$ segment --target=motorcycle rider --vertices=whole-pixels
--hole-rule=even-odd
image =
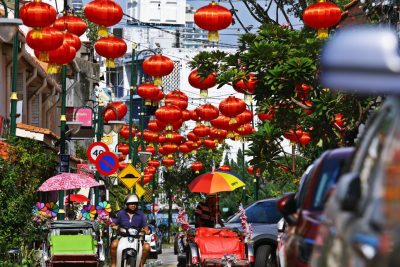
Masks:
[[[139,231],[143,231],[147,234],[149,234],[149,230],[146,217],[144,213],[138,209],[139,199],[136,194],[131,194],[126,197],[124,201],[125,205],[125,209],[119,211],[111,222],[111,227],[116,230],[120,227],[125,228],[134,228]],[[111,246],[111,267],[116,267],[116,254],[119,242],[119,238],[117,238],[112,241]],[[142,247],[142,254],[141,259],[140,266],[143,267],[147,259],[150,250],[150,246],[148,243],[144,243]]]

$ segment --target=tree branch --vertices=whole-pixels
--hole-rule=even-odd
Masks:
[[[243,2],[251,15],[254,19],[261,23],[265,22],[264,21],[255,15],[253,11],[248,4],[246,0],[243,0]]]
[[[234,15],[236,19],[239,23],[246,33],[248,33],[249,32],[247,28],[244,25],[237,14],[236,9],[234,7],[234,5],[233,5],[231,0],[229,0],[229,2],[232,8],[231,11],[232,9],[233,15]]]

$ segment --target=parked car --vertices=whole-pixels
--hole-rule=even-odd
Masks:
[[[145,240],[150,246],[150,253],[149,258],[153,259],[157,259],[158,258],[158,254],[161,254],[162,252],[162,238],[163,236],[159,228],[151,224],[148,225],[148,226],[151,231],[151,233],[149,235],[145,235]]]
[[[277,207],[276,199],[264,199],[255,202],[244,209],[248,220],[248,222],[253,226],[252,238],[255,258],[254,267],[258,267],[275,266],[276,262],[275,252],[277,244],[277,223],[282,217]],[[225,223],[225,227],[241,229],[241,222],[238,214],[236,214]]]
[[[309,262],[319,224],[320,224],[322,212],[326,201],[331,189],[338,179],[347,161],[352,155],[354,150],[351,146],[347,148],[341,148],[325,151],[319,158],[315,160],[312,167],[309,172],[304,175],[297,193],[293,193],[282,197],[278,202],[278,207],[286,220],[288,226],[284,236],[280,240],[283,244],[279,247],[284,249],[284,253],[278,254],[280,266],[297,267],[307,267]],[[296,204],[289,203],[292,198]],[[287,205],[291,205],[290,209]]]
[[[324,86],[331,88],[353,92],[357,90],[365,94],[396,94],[388,97],[379,110],[369,122],[356,149],[353,159],[346,172],[342,176],[326,206],[324,213],[324,218],[318,232],[315,247],[310,264],[315,267],[324,266],[358,267],[365,266],[400,266],[400,104],[399,89],[400,80],[398,35],[394,32],[383,28],[360,27],[355,29],[344,29],[338,32],[327,44],[323,51],[322,60]]]

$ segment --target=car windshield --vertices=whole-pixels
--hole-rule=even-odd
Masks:
[[[268,201],[264,201],[258,202],[246,208],[245,210],[248,222],[252,223],[276,224],[281,218],[281,214],[278,210],[277,205],[275,200],[270,200]],[[238,214],[234,215],[227,223],[240,223],[240,219]]]

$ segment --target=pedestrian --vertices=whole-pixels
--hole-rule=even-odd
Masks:
[[[195,213],[195,227],[207,227],[214,228],[217,222],[220,226],[224,227],[224,224],[222,220],[220,211],[219,210],[218,202],[218,198],[216,194],[211,195],[210,193],[203,202],[199,202],[196,208]]]

